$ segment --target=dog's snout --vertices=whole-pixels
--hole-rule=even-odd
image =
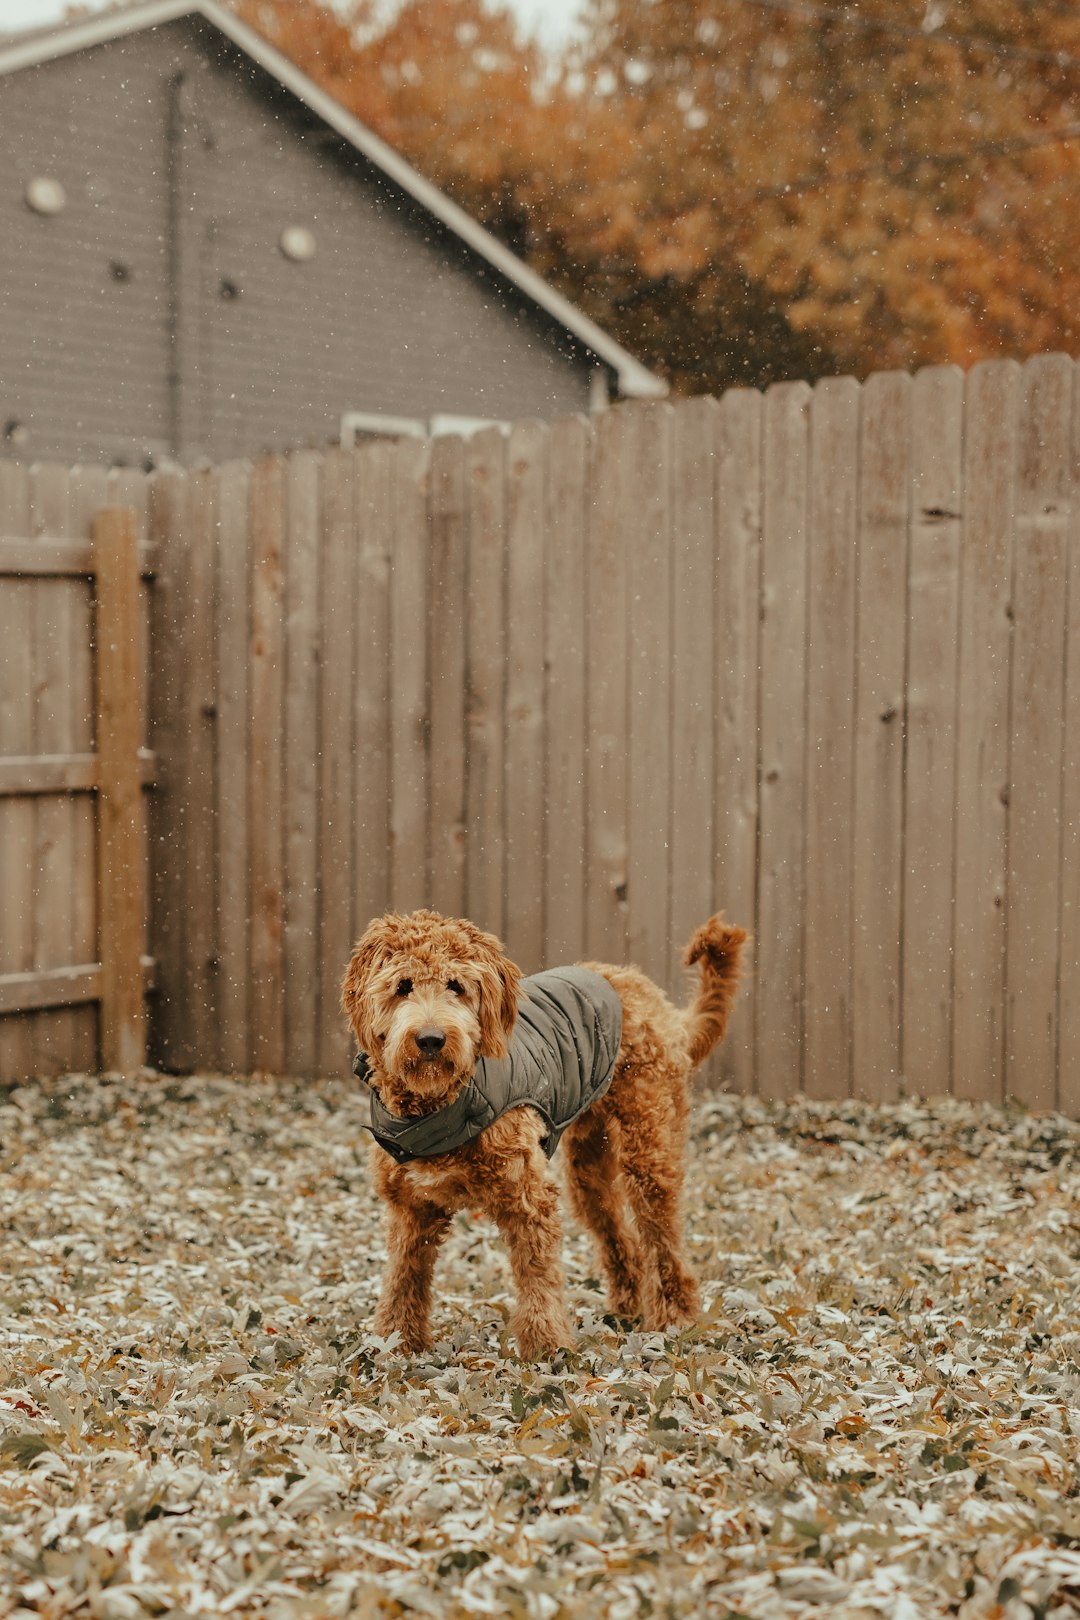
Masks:
[[[428,1057],[437,1055],[445,1045],[446,1037],[443,1031],[433,1026],[427,1026],[416,1032],[414,1039],[417,1047],[423,1055]]]

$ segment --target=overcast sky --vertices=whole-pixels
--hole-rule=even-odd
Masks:
[[[528,32],[538,34],[545,42],[554,43],[564,37],[580,8],[581,0],[505,0],[507,7],[517,13]],[[50,24],[61,19],[68,8],[69,0],[0,0],[0,32]],[[83,0],[92,10],[102,9],[106,0]]]

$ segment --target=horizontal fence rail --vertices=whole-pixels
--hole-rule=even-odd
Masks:
[[[753,958],[716,1076],[767,1096],[892,1098],[905,1091],[1080,1109],[1080,421],[1075,363],[1060,355],[1010,362],[751,391],[427,442],[409,440],[147,475],[135,495],[151,556],[149,671],[151,954],[157,964],[149,1052],[163,1067],[342,1072],[350,1055],[336,1000],[351,942],[374,913],[429,904],[496,930],[525,970],[572,959],[634,960],[682,997],[684,941],[718,907],[754,933]],[[40,737],[35,791],[87,767],[88,738],[55,726]],[[23,737],[0,768],[0,791],[32,749]]]

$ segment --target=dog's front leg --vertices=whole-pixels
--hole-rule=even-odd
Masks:
[[[564,1302],[564,1278],[561,1257],[562,1236],[557,1189],[548,1176],[543,1152],[537,1147],[525,1155],[521,1170],[491,1203],[491,1212],[507,1244],[518,1298],[511,1324],[523,1358],[553,1354],[558,1348],[571,1346],[574,1338]]]
[[[386,1177],[383,1190],[388,1204],[388,1262],[375,1317],[375,1329],[384,1338],[396,1330],[405,1353],[417,1353],[429,1347],[432,1278],[439,1247],[450,1225],[451,1215],[436,1204],[410,1197],[399,1179]]]

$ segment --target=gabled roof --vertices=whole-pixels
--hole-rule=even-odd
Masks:
[[[12,36],[0,41],[0,74],[9,73],[187,17],[199,17],[213,25],[392,181],[573,336],[588,350],[616,372],[620,392],[627,396],[664,397],[668,386],[540,277],[364,124],[352,116],[283,55],[217,0],[146,0],[23,37]]]

